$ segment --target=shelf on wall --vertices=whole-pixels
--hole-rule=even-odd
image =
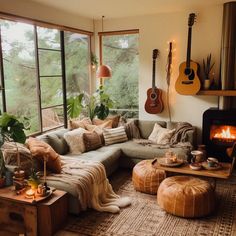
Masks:
[[[205,95],[220,96],[236,96],[236,90],[201,90],[196,94],[199,95]]]

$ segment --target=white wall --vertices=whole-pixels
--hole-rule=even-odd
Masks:
[[[3,12],[14,14],[20,16],[27,17],[43,21],[50,23],[67,26],[89,31],[93,31],[93,24],[92,19],[82,17],[63,11],[53,8],[48,7],[44,5],[38,3],[25,0],[0,0],[0,11]]]
[[[168,120],[168,115],[166,105],[166,92],[167,88],[166,81],[166,73],[165,68],[167,60],[168,50],[168,41],[175,40],[174,47],[175,49],[173,61],[173,71],[171,80],[170,97],[172,121],[186,121],[198,127],[200,131],[198,135],[200,139],[201,134],[202,118],[203,112],[210,107],[217,107],[218,98],[211,96],[185,96],[177,94],[175,90],[174,85],[178,75],[178,67],[181,62],[186,60],[187,36],[187,29],[189,11],[182,11],[184,12],[164,13],[147,16],[125,18],[121,19],[104,19],[104,31],[122,30],[131,29],[140,29],[139,49],[140,55],[139,82],[139,118],[149,120]],[[214,61],[216,62],[214,69],[216,78],[218,79],[219,71],[221,36],[221,28],[222,22],[223,6],[216,6],[209,9],[191,9],[198,14],[197,20],[193,27],[192,48],[192,60],[202,64],[202,59],[211,53]],[[160,50],[160,55],[157,60],[156,85],[164,91],[163,98],[165,105],[164,111],[158,115],[153,115],[146,113],[144,106],[146,99],[146,90],[151,87],[152,71],[152,51],[155,47]],[[100,21],[96,21],[96,30],[101,31]]]

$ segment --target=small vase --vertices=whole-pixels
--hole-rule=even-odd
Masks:
[[[207,90],[211,87],[210,86],[211,83],[210,79],[206,79],[205,81],[204,79],[204,89]]]

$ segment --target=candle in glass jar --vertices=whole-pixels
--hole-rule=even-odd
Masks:
[[[33,198],[35,194],[35,190],[31,189],[30,189],[26,191],[26,196],[29,198]]]

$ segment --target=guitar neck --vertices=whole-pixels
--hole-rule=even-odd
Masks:
[[[192,31],[192,27],[189,27],[188,30],[188,37],[187,52],[186,67],[188,68],[190,67],[191,53],[191,45]]]
[[[157,60],[153,59],[153,65],[152,78],[152,87],[153,91],[155,88],[155,77],[156,65],[156,61]]]

